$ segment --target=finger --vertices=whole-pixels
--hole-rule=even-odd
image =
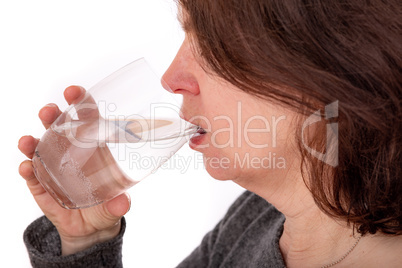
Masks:
[[[101,204],[97,206],[85,209],[89,211],[88,216],[91,220],[94,227],[98,229],[103,229],[106,227],[114,226],[117,222],[118,223],[122,216],[126,214],[130,208],[131,203],[129,195],[126,193],[124,193],[107,202]]]
[[[41,121],[45,128],[48,129],[50,126],[57,118],[61,113],[61,112],[56,104],[50,103],[52,104],[48,104],[41,109],[38,114]]]
[[[69,105],[77,103],[82,100],[85,95],[85,91],[86,92],[84,88],[80,86],[74,86],[74,85],[66,88],[64,92],[64,96],[66,100]]]
[[[37,178],[35,176],[34,174],[32,166],[32,162],[30,160],[26,160],[22,162],[19,167],[19,174],[27,181],[29,181]]]
[[[32,163],[30,160],[25,160],[20,164],[19,169],[19,173],[26,181],[27,185],[29,188],[32,194],[35,196],[45,193],[45,190],[36,178],[36,177],[33,170]]]
[[[62,113],[56,104],[51,103],[43,107],[39,112],[39,117],[46,129],[48,129],[52,123],[56,120],[58,116]],[[64,95],[64,96],[69,105],[70,104],[74,102],[78,102],[81,98],[83,98],[85,91],[82,87],[76,86],[70,86],[65,90]]]
[[[131,199],[128,193],[124,193],[120,195],[111,200],[105,204],[106,208],[110,215],[111,215],[115,217],[120,217],[124,215],[130,210],[131,204]]]
[[[85,91],[85,89],[79,86],[69,86],[64,92],[64,96],[68,104],[75,104],[79,103],[80,104],[75,106],[75,110],[79,119],[83,120],[87,119],[94,120],[99,118],[99,114],[98,107],[95,100],[93,98],[89,93]]]
[[[32,158],[36,147],[39,141],[39,139],[35,139],[34,137],[30,136],[24,136],[22,137],[21,137],[18,143],[18,149],[29,158],[31,159]]]

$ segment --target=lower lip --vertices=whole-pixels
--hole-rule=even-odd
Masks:
[[[193,149],[197,148],[197,146],[199,146],[205,138],[206,134],[199,134],[197,133],[192,136],[194,137],[191,137],[189,146]]]

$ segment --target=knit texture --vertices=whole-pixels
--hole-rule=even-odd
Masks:
[[[286,267],[285,266],[279,247],[279,239],[282,234],[285,217],[269,203],[260,197],[250,192],[244,192],[229,209],[225,216],[212,231],[207,234],[203,239],[201,245],[194,250],[189,257],[184,260],[178,267],[181,268],[213,268],[217,267],[224,268],[239,268],[250,267],[263,268],[267,267],[278,268]]]
[[[263,268],[268,267],[281,268],[285,266],[279,247],[279,240],[282,234],[285,217],[264,199],[250,192],[245,192],[235,201],[221,221],[217,224],[215,228],[204,237],[200,245],[182,262],[177,267],[182,268],[250,268]],[[96,245],[89,249],[69,256],[61,256],[60,239],[56,229],[48,219],[42,216],[28,227],[24,234],[24,240],[27,247],[33,268],[40,267],[48,268],[59,267],[67,268],[74,267],[122,267],[122,238],[126,225],[123,217],[121,232],[117,237],[110,241]]]
[[[44,216],[38,219],[28,226],[24,233],[24,241],[28,251],[32,267],[45,268],[80,268],[97,267],[95,268],[112,267],[122,267],[122,248],[123,236],[126,224],[123,217],[121,221],[121,230],[117,237],[106,242],[97,244],[90,248],[72,255],[62,256],[61,253],[61,243],[59,235],[54,225]]]

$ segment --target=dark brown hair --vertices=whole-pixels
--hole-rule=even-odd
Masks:
[[[183,26],[192,38],[196,52],[209,70],[248,93],[279,102],[306,114],[339,100],[339,153],[339,161],[336,167],[329,166],[313,157],[300,145],[301,152],[308,175],[305,180],[319,207],[330,216],[347,220],[362,234],[379,232],[398,235],[402,234],[402,155],[401,150],[402,136],[402,6],[399,0],[344,0],[340,1],[318,0],[178,0],[185,17]],[[323,144],[322,140],[317,136],[316,144]]]

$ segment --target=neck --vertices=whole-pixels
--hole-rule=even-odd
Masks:
[[[323,213],[315,203],[312,196],[303,183],[304,187],[299,184],[297,193],[284,200],[274,199],[269,198],[268,201],[272,203],[284,214],[286,218],[283,235],[280,239],[280,248],[287,267],[320,267],[338,260],[353,246],[359,234],[354,235],[353,229],[345,223],[337,221]]]
[[[337,261],[343,257],[353,246],[360,235],[353,231],[352,227],[341,221],[337,221],[323,213],[315,203],[302,178],[289,171],[284,174],[270,174],[271,178],[280,178],[278,179],[237,179],[235,182],[265,199],[285,215],[286,219],[284,226],[284,231],[279,242],[281,252],[287,267],[322,267]],[[398,267],[402,261],[402,256],[398,253],[402,252],[402,236],[391,237],[379,234],[364,236],[351,253],[335,267],[376,267],[380,265],[386,267]]]
[[[285,174],[270,174],[270,178],[281,178],[277,179],[249,180],[237,181],[240,185],[262,197],[275,206],[278,210],[284,214],[286,218],[283,235],[280,239],[280,248],[287,267],[320,267],[338,260],[351,248],[356,241],[358,234],[353,237],[353,229],[345,223],[336,221],[322,212],[315,203],[300,174],[295,173],[288,170]],[[348,258],[354,253],[353,251]]]
[[[283,235],[280,239],[280,246],[281,252],[288,267],[321,267],[325,265],[330,264],[339,260],[352,248],[359,234],[353,235],[353,230],[345,224],[335,221],[324,214],[317,208],[310,207],[301,215],[286,216]]]

